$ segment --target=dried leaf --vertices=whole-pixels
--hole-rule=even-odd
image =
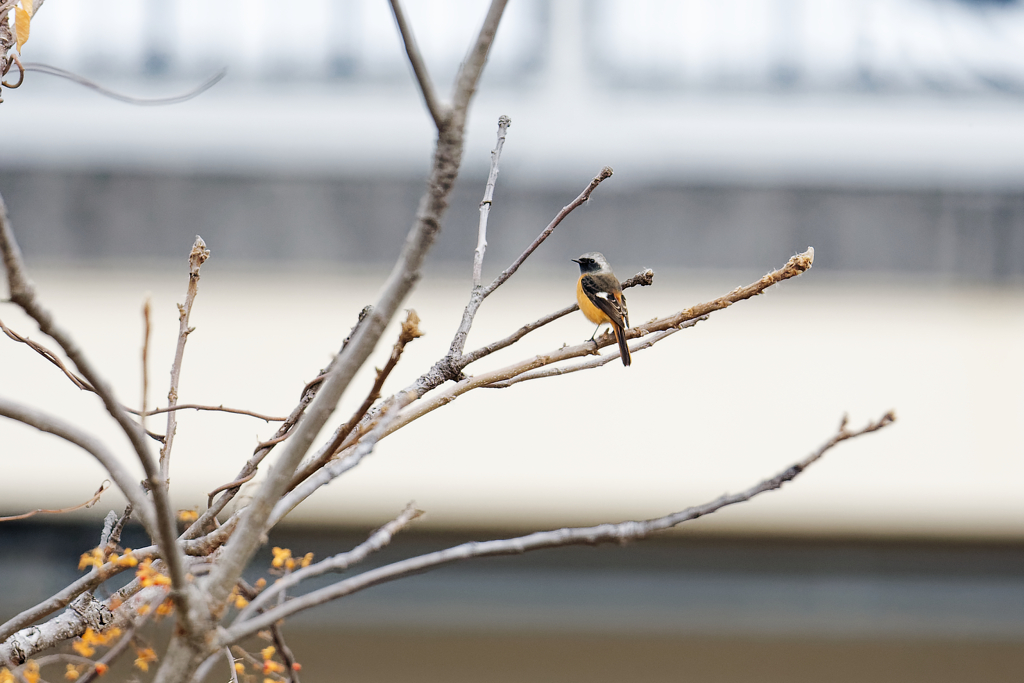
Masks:
[[[34,16],[34,0],[21,0],[21,4],[24,9],[29,15],[30,17]]]
[[[28,39],[30,31],[30,17],[29,13],[20,7],[15,7],[15,24],[17,40],[17,49],[20,54],[23,46]]]

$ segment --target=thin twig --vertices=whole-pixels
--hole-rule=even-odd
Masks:
[[[268,422],[284,422],[287,418],[268,415],[248,410],[226,407],[222,405],[178,404],[173,406],[148,410],[139,410],[123,405],[122,408],[129,413],[138,416],[148,416],[186,409],[201,411],[223,412],[250,416]],[[27,345],[62,371],[79,389],[95,393],[95,389],[85,380],[69,370],[55,353],[44,346],[22,335],[8,327],[0,319],[0,330],[13,340]],[[143,382],[144,392],[148,395],[148,365],[145,358],[148,354],[144,345],[143,354]],[[147,431],[149,435],[163,442],[164,437]],[[312,381],[317,382],[322,381],[322,375]],[[149,325],[147,320],[146,328],[148,336]]]
[[[747,501],[762,493],[778,489],[785,483],[794,479],[838,443],[885,427],[896,419],[891,410],[881,418],[854,432],[847,430],[845,417],[837,434],[813,453],[771,478],[764,480],[740,493],[723,495],[712,501],[658,518],[579,528],[568,528],[536,533],[512,539],[468,543],[383,566],[295,598],[287,603],[233,625],[220,635],[220,644],[231,644],[276,622],[299,612],[377,585],[458,561],[473,558],[520,554],[533,550],[574,545],[594,545],[602,543],[620,543],[643,539],[651,534],[707,515],[727,506]]]
[[[95,392],[94,388],[85,380],[67,368],[58,356],[44,346],[25,337],[7,327],[1,320],[0,323],[0,329],[11,339],[27,345],[57,367],[80,389]]]
[[[241,485],[255,477],[260,463],[270,452],[274,446],[286,439],[322,386],[324,381],[337,359],[336,357],[326,369],[322,369],[315,378],[304,386],[297,404],[288,417],[275,433],[275,437],[258,445],[253,454],[233,481],[219,487],[209,493],[209,508],[182,534],[182,538],[194,538],[215,521],[216,517],[240,490]],[[352,337],[363,323],[372,310],[372,306],[365,306],[359,313],[357,321],[342,344],[342,352],[348,345]],[[224,492],[216,501],[212,500],[216,494]]]
[[[358,465],[364,458],[372,453],[377,442],[387,434],[392,423],[400,417],[402,409],[415,399],[415,393],[410,391],[398,393],[386,401],[376,416],[376,424],[361,438],[348,455],[330,462],[312,474],[304,481],[281,497],[273,509],[266,523],[268,530],[273,527],[287,514],[319,488],[329,483],[334,479]]]
[[[177,405],[145,411],[147,416],[184,410],[190,410],[222,412],[250,416],[268,422],[282,422],[287,420],[287,417],[271,416],[248,410],[226,407],[222,405],[215,406],[211,405],[191,404],[177,404]],[[137,414],[136,411],[129,411]]]
[[[228,664],[232,683],[239,683],[239,681],[235,667],[235,661],[233,656],[229,647],[225,647],[224,651]]]
[[[155,533],[154,526],[155,522],[153,506],[137,480],[101,442],[78,428],[58,418],[0,397],[0,415],[23,423],[44,432],[52,434],[78,446],[93,456],[107,470],[114,482],[135,508],[139,510],[144,525],[151,533]]]
[[[510,379],[501,381],[486,385],[487,388],[505,388],[524,381],[568,374],[584,370],[600,367],[618,358],[616,354],[595,357],[571,366],[564,366],[548,367],[518,375]],[[640,342],[630,346],[630,353],[633,354],[646,349],[665,338],[683,329],[695,326],[699,322],[707,320],[707,315],[700,318],[684,322],[677,327],[657,332],[641,337]]]
[[[403,41],[408,58],[428,110],[438,130],[442,129],[447,126],[451,114],[450,107],[441,102],[438,98],[437,93],[417,44],[411,27],[407,20],[399,0],[389,0],[396,23]]]
[[[150,483],[153,499],[152,506],[147,498],[136,499],[135,490],[126,484],[119,463],[111,459],[104,463],[116,483],[142,515],[143,522],[164,550],[169,573],[176,590],[175,599],[183,615],[181,623],[186,632],[191,632],[192,624],[188,605],[190,601],[184,569],[184,559],[175,543],[175,525],[174,516],[165,481],[160,481],[157,463],[153,459],[145,432],[123,408],[110,387],[68,333],[58,325],[50,312],[38,301],[34,286],[29,278],[22,254],[10,226],[5,203],[0,195],[0,248],[7,277],[11,301],[20,307],[38,323],[41,331],[55,340],[101,398],[107,411],[115,420],[129,439]],[[63,433],[71,433],[65,427]]]
[[[141,363],[142,363],[142,383],[141,402],[140,421],[145,429],[146,422],[148,401],[149,367],[148,357],[151,337],[151,299],[148,295],[144,301],[143,310],[144,334]]]
[[[170,373],[171,379],[168,394],[168,407],[172,408],[177,405],[179,383],[185,345],[188,337],[194,329],[189,327],[189,320],[193,304],[198,291],[198,284],[200,277],[200,268],[209,257],[210,253],[201,237],[197,234],[189,256],[189,278],[185,302],[178,305],[179,315],[179,328],[175,354]],[[170,409],[167,413],[167,426],[163,448],[160,452],[160,478],[166,483],[169,479],[170,458],[177,426],[176,411]]]
[[[488,286],[475,286],[472,291],[458,328],[454,335],[447,354],[435,363],[429,371],[415,381],[414,386],[419,396],[449,380],[457,380],[461,378],[462,371],[470,361],[464,363],[463,350],[477,313],[484,299],[511,277],[522,263],[548,238],[569,213],[586,201],[601,182],[612,175],[612,170],[606,166],[589,184],[579,196],[563,208],[525,251]]]
[[[484,296],[487,296],[499,287],[513,275],[527,258],[543,243],[565,218],[576,208],[589,200],[590,196],[599,184],[613,175],[613,170],[606,166],[593,179],[580,195],[569,204],[563,207],[549,224],[518,258],[485,288]]]
[[[226,602],[232,588],[260,544],[270,516],[315,438],[336,408],[359,368],[366,362],[387,326],[419,278],[426,255],[436,239],[461,162],[467,111],[495,35],[506,0],[493,0],[473,47],[459,72],[450,116],[439,129],[433,164],[415,221],[405,241],[401,252],[372,310],[354,334],[350,343],[337,358],[330,374],[291,436],[281,447],[277,457],[266,478],[254,494],[236,531],[226,546],[220,561],[215,565],[205,585],[215,609]],[[192,660],[191,649],[187,649],[164,661],[167,672],[184,671]],[[182,678],[176,674],[165,673],[162,666],[160,675]]]
[[[59,509],[44,509],[40,508],[32,511],[17,515],[12,516],[0,517],[0,522],[13,521],[27,519],[38,514],[62,514],[93,506],[110,486],[110,481],[104,481],[100,487],[90,499],[80,504],[65,508]]]
[[[508,116],[502,115],[498,120],[497,142],[495,147],[491,152],[490,169],[483,198],[479,206],[480,215],[478,229],[478,240],[474,255],[473,272],[473,285],[474,289],[482,286],[482,268],[487,242],[487,225],[499,168],[499,163],[502,150],[511,121]]]
[[[306,580],[326,573],[346,571],[389,544],[393,536],[425,513],[415,508],[415,502],[410,502],[397,517],[375,531],[365,541],[354,548],[303,568],[298,569],[279,579],[269,586],[260,594],[251,599],[250,603],[238,615],[234,623],[242,623],[280,594]]]
[[[410,309],[407,314],[407,320],[402,323],[400,334],[384,367],[377,370],[376,379],[368,395],[346,424],[336,431],[331,440],[315,457],[302,466],[293,478],[288,490],[292,489],[319,469],[335,455],[347,437],[363,418],[376,400],[380,399],[380,392],[385,381],[399,361],[406,345],[423,334],[418,327],[420,319],[414,310]]]
[[[227,68],[222,69],[194,88],[180,95],[158,98],[142,98],[123,94],[105,87],[85,77],[55,66],[36,62],[24,62],[24,71],[34,71],[66,79],[93,90],[109,98],[137,106],[161,106],[181,103],[192,99],[213,87],[227,75]]]
[[[613,335],[605,335],[594,340],[573,346],[567,346],[522,360],[511,365],[465,378],[445,387],[417,402],[394,422],[385,436],[430,412],[453,401],[458,397],[476,388],[505,381],[534,370],[573,358],[596,354],[599,349],[615,343]],[[798,276],[813,266],[813,249],[809,248],[806,252],[793,256],[783,267],[764,276],[755,283],[735,289],[729,293],[712,301],[627,329],[627,338],[634,338],[677,327],[689,321],[706,316],[715,311],[726,308],[737,302],[754,297],[779,282]]]
[[[300,683],[298,673],[297,663],[292,652],[285,642],[281,622],[277,622],[270,626],[271,633],[276,649],[280,654],[286,669],[286,680],[290,683]],[[285,592],[281,592],[282,603]]]
[[[497,351],[506,348],[523,338],[529,333],[579,309],[578,304],[573,304],[525,325],[509,336],[468,353],[463,356],[459,364],[460,369],[463,369],[472,363]],[[621,283],[622,290],[637,286],[649,286],[653,285],[654,271],[650,269],[646,269]]]

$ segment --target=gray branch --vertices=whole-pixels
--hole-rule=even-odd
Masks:
[[[487,225],[499,168],[499,163],[508,128],[512,125],[509,117],[503,115],[499,117],[496,146],[491,153],[490,169],[483,198],[479,207],[480,215],[478,229],[478,243],[474,254],[473,275],[473,285],[474,289],[482,287],[482,271],[484,256],[487,244]]]
[[[341,553],[304,568],[299,569],[274,582],[238,614],[234,623],[242,623],[274,598],[288,589],[310,578],[331,572],[341,572],[361,562],[368,556],[389,544],[395,534],[424,513],[415,508],[415,504],[410,502],[398,517],[392,520],[370,535],[368,539],[348,552]]]
[[[723,495],[713,501],[654,519],[580,528],[564,528],[510,539],[468,543],[383,566],[306,594],[231,627],[220,633],[220,645],[229,645],[294,614],[382,583],[391,581],[465,559],[520,554],[539,549],[577,545],[594,545],[602,543],[620,543],[643,539],[653,533],[711,514],[724,507],[747,501],[762,493],[778,489],[785,483],[794,479],[838,443],[885,427],[895,420],[894,413],[890,412],[858,431],[849,432],[845,416],[837,433],[816,451],[773,477],[762,481],[743,492]]]
[[[41,331],[55,340],[89,382],[109,413],[124,431],[142,464],[151,486],[155,523],[148,530],[156,532],[155,540],[164,550],[169,573],[175,589],[173,595],[182,613],[189,614],[189,589],[187,584],[183,557],[175,543],[175,522],[166,484],[159,479],[157,465],[151,454],[145,430],[132,419],[115,397],[113,391],[68,333],[58,326],[52,315],[37,300],[33,283],[29,279],[22,255],[9,223],[6,206],[0,196],[0,245],[9,288],[11,301],[19,306],[38,323]],[[187,631],[192,632],[190,617],[185,615],[184,622]],[[127,489],[118,482],[119,487],[128,495]]]
[[[151,535],[155,536],[156,525],[153,506],[142,487],[137,480],[106,447],[102,442],[73,425],[46,413],[0,397],[0,415],[12,419],[63,439],[81,448],[90,454],[104,467],[116,484],[138,513],[142,522]]]
[[[289,437],[282,445],[276,461],[244,512],[236,531],[203,585],[210,595],[212,609],[216,611],[226,602],[231,590],[258,547],[274,506],[284,493],[304,455],[334,410],[358,369],[366,362],[388,324],[419,278],[423,262],[438,233],[461,162],[467,110],[486,60],[505,5],[505,0],[493,0],[481,29],[458,77],[450,113],[438,126],[438,137],[427,191],[421,200],[416,219],[402,250],[376,304],[339,355],[322,387]],[[157,683],[169,683],[187,678],[210,652],[208,643],[194,641],[187,644],[175,637],[156,677]]]
[[[390,0],[391,6],[395,20],[404,44],[407,55],[426,105],[437,129],[446,126],[451,113],[450,107],[439,100],[433,83],[414,36],[411,26],[408,22],[399,0]]]

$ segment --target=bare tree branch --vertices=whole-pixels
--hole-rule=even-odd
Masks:
[[[183,410],[189,410],[219,412],[250,416],[268,422],[282,422],[287,421],[288,417],[271,416],[249,410],[226,407],[222,405],[215,406],[211,405],[191,404],[177,404],[177,405],[145,411],[146,416],[150,416],[158,414],[167,413]],[[136,411],[128,410],[134,414],[140,414]]]
[[[355,412],[346,424],[336,431],[331,440],[318,454],[299,469],[289,486],[288,490],[291,490],[328,462],[336,453],[347,437],[363,418],[376,400],[380,398],[380,392],[386,379],[396,366],[407,344],[423,335],[418,326],[420,321],[415,311],[410,309],[407,314],[407,319],[402,324],[399,337],[384,368],[378,370],[375,382],[363,403]]]
[[[426,192],[402,251],[373,309],[353,335],[349,344],[338,356],[328,377],[280,452],[266,479],[255,493],[231,539],[203,585],[209,593],[213,610],[219,611],[258,546],[275,505],[290,482],[302,458],[333,411],[356,373],[373,350],[387,325],[420,276],[422,264],[440,229],[440,222],[447,209],[449,196],[461,163],[467,109],[488,54],[506,1],[494,0],[475,43],[457,79],[451,114],[439,128],[434,160]],[[175,637],[156,678],[157,683],[169,683],[187,678],[207,655],[206,646],[196,642],[188,646]]]
[[[573,304],[564,308],[542,317],[536,321],[524,325],[511,335],[468,353],[463,356],[460,362],[460,369],[464,369],[470,364],[499,350],[506,348],[523,338],[529,333],[579,309],[578,304]],[[622,290],[637,286],[649,286],[653,285],[654,271],[650,269],[646,269],[621,283]]]
[[[163,106],[181,103],[193,99],[211,88],[223,79],[227,74],[227,69],[223,68],[192,89],[177,95],[155,98],[148,98],[136,97],[112,90],[83,76],[55,66],[38,62],[24,62],[24,71],[33,71],[63,78],[93,90],[108,98],[138,106]]]
[[[273,448],[277,444],[286,439],[320,389],[324,381],[337,359],[335,358],[326,370],[321,370],[317,376],[305,385],[297,405],[276,432],[275,437],[258,445],[252,457],[248,460],[234,480],[215,489],[208,494],[210,501],[210,508],[183,533],[181,538],[194,538],[215,521],[216,517],[236,495],[242,485],[254,477],[259,464]],[[361,310],[357,321],[342,344],[342,352],[346,349],[356,331],[361,327],[373,306],[366,306]],[[214,502],[214,496],[220,492],[224,493]]]
[[[93,387],[85,380],[68,369],[57,355],[44,346],[25,337],[7,327],[1,320],[0,322],[0,329],[11,339],[25,344],[59,368],[78,388],[92,392],[94,392]]]
[[[474,256],[473,273],[473,285],[474,289],[482,286],[482,269],[484,256],[487,244],[487,225],[499,168],[500,157],[508,130],[511,124],[509,116],[501,115],[498,120],[497,143],[491,154],[490,169],[484,195],[479,207],[480,215],[478,229],[478,241]]]
[[[632,521],[581,528],[563,528],[510,539],[468,543],[383,566],[295,598],[287,603],[233,625],[219,635],[221,645],[230,645],[277,621],[302,611],[377,585],[458,561],[473,558],[520,554],[534,550],[573,545],[591,545],[644,539],[651,534],[712,513],[724,507],[746,501],[764,492],[779,489],[785,483],[794,479],[838,443],[885,427],[896,419],[892,411],[858,431],[848,431],[845,416],[838,432],[828,441],[811,454],[778,474],[736,494],[725,494],[710,502],[661,517],[643,521]]]
[[[103,493],[110,487],[110,481],[104,481],[98,489],[90,499],[82,503],[69,507],[58,509],[46,509],[40,508],[24,513],[12,516],[0,517],[0,522],[14,521],[27,519],[39,514],[62,514],[78,510],[84,508],[89,508],[99,501]]]
[[[548,367],[519,375],[509,379],[484,385],[488,388],[505,388],[524,381],[568,374],[582,370],[597,368],[617,359],[619,355],[607,355],[596,357],[571,366]],[[707,320],[707,315],[703,317],[687,321],[676,327],[650,334],[642,337],[640,342],[630,346],[630,353],[634,354],[642,350],[649,348],[666,337],[684,329],[695,326],[699,322]]]
[[[155,534],[155,519],[153,506],[137,480],[99,440],[58,418],[0,397],[0,415],[23,423],[44,432],[52,434],[78,446],[94,457],[104,467],[118,487],[139,513],[141,520],[151,535]]]
[[[437,129],[442,129],[447,125],[451,112],[450,107],[444,104],[439,100],[434,86],[410,26],[402,8],[399,0],[390,0],[391,7],[411,65],[425,103]]]
[[[143,335],[143,344],[141,356],[141,370],[142,376],[141,399],[140,422],[145,430],[148,402],[149,374],[149,350],[151,338],[151,298],[147,296],[143,305],[143,322],[144,326]]]
[[[183,559],[175,543],[174,513],[167,493],[166,482],[160,481],[156,464],[151,455],[145,430],[133,420],[116,399],[112,390],[73,340],[70,335],[57,325],[52,315],[38,302],[33,284],[28,277],[23,258],[8,220],[6,205],[0,195],[0,247],[6,272],[11,301],[19,306],[38,323],[41,331],[55,340],[92,386],[107,410],[127,436],[142,464],[151,485],[153,504],[151,508],[135,507],[140,510],[152,510],[150,520],[155,516],[155,523],[146,528],[152,533],[156,531],[156,539],[165,552],[170,575],[176,589],[174,596],[181,612],[187,614],[187,590]],[[115,473],[111,472],[112,477],[126,495],[134,489],[127,488]],[[136,501],[129,498],[135,506]]]
[[[452,124],[460,127],[464,125],[464,121],[470,102],[475,94],[482,71],[485,65],[507,2],[507,0],[492,0],[478,35],[466,58],[461,66],[454,83],[452,99]],[[456,122],[459,117],[462,121]]]
[[[612,170],[606,166],[573,202],[563,208],[527,249],[487,287],[475,286],[472,291],[461,321],[445,357],[436,362],[432,368],[415,382],[413,386],[420,396],[449,380],[458,380],[462,371],[469,362],[463,362],[463,353],[466,341],[476,315],[483,300],[512,276],[518,268],[547,238],[569,213],[586,201],[599,184],[612,175]]]
[[[382,407],[376,416],[376,423],[366,435],[362,437],[347,456],[333,461],[318,470],[280,499],[275,506],[267,522],[267,530],[274,526],[299,504],[318,489],[356,466],[373,451],[376,444],[388,431],[390,425],[400,417],[402,409],[415,399],[415,392],[405,391],[392,396]]]
[[[392,424],[385,436],[436,409],[453,401],[458,397],[476,388],[502,382],[542,367],[577,357],[595,354],[600,348],[616,343],[611,335],[605,335],[595,340],[572,346],[565,346],[545,354],[537,355],[498,369],[462,379],[437,391],[415,403]],[[633,338],[673,328],[727,307],[739,301],[753,297],[779,282],[795,277],[810,269],[813,263],[813,249],[809,248],[806,252],[793,256],[783,267],[764,276],[756,282],[746,286],[737,288],[728,294],[706,303],[627,329],[627,338]]]
[[[177,404],[173,406],[148,410],[137,410],[123,405],[122,408],[133,415],[148,416],[186,409],[205,411],[223,412],[250,416],[269,422],[279,422],[288,419],[283,417],[269,416],[258,412],[241,409],[220,406],[193,404]],[[80,389],[95,393],[95,389],[85,380],[69,370],[55,353],[44,346],[22,335],[8,327],[0,320],[0,330],[13,340],[27,345],[56,366]],[[143,354],[144,380],[143,378],[144,394],[147,385],[148,365],[145,358],[148,354],[148,345],[144,344]],[[146,328],[148,331],[149,325],[147,320]],[[148,336],[144,338],[148,341]]]
[[[371,534],[366,541],[347,552],[338,554],[306,567],[294,571],[271,584],[237,615],[234,623],[241,623],[258,611],[283,592],[310,578],[332,572],[342,572],[361,562],[390,543],[394,535],[425,513],[416,509],[414,502],[410,502],[398,516]]]
[[[599,184],[613,175],[613,170],[606,166],[600,172],[590,183],[579,196],[567,205],[563,207],[549,224],[515,261],[492,282],[485,288],[484,297],[489,295],[511,277],[532,253],[543,243],[565,218],[576,208],[589,200],[590,196]]]
[[[201,266],[210,257],[210,251],[201,237],[197,235],[189,256],[189,280],[184,304],[179,304],[179,328],[174,359],[170,371],[171,379],[168,394],[168,407],[172,408],[177,404],[179,383],[185,345],[188,337],[193,330],[189,325],[191,310],[197,293]],[[169,479],[170,457],[177,426],[176,411],[170,409],[167,413],[167,425],[163,447],[160,452],[159,466],[161,480],[166,483]]]

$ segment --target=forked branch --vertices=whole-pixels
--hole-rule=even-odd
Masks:
[[[765,492],[775,490],[798,476],[838,443],[887,427],[896,419],[892,411],[856,431],[848,430],[845,416],[835,435],[811,454],[772,477],[736,494],[725,494],[709,502],[653,519],[579,528],[564,528],[510,539],[468,543],[383,566],[311,592],[233,625],[220,635],[221,645],[230,645],[282,619],[302,611],[374,586],[465,559],[520,554],[534,550],[575,545],[592,545],[640,540],[652,534],[707,515],[727,506],[747,501]]]

